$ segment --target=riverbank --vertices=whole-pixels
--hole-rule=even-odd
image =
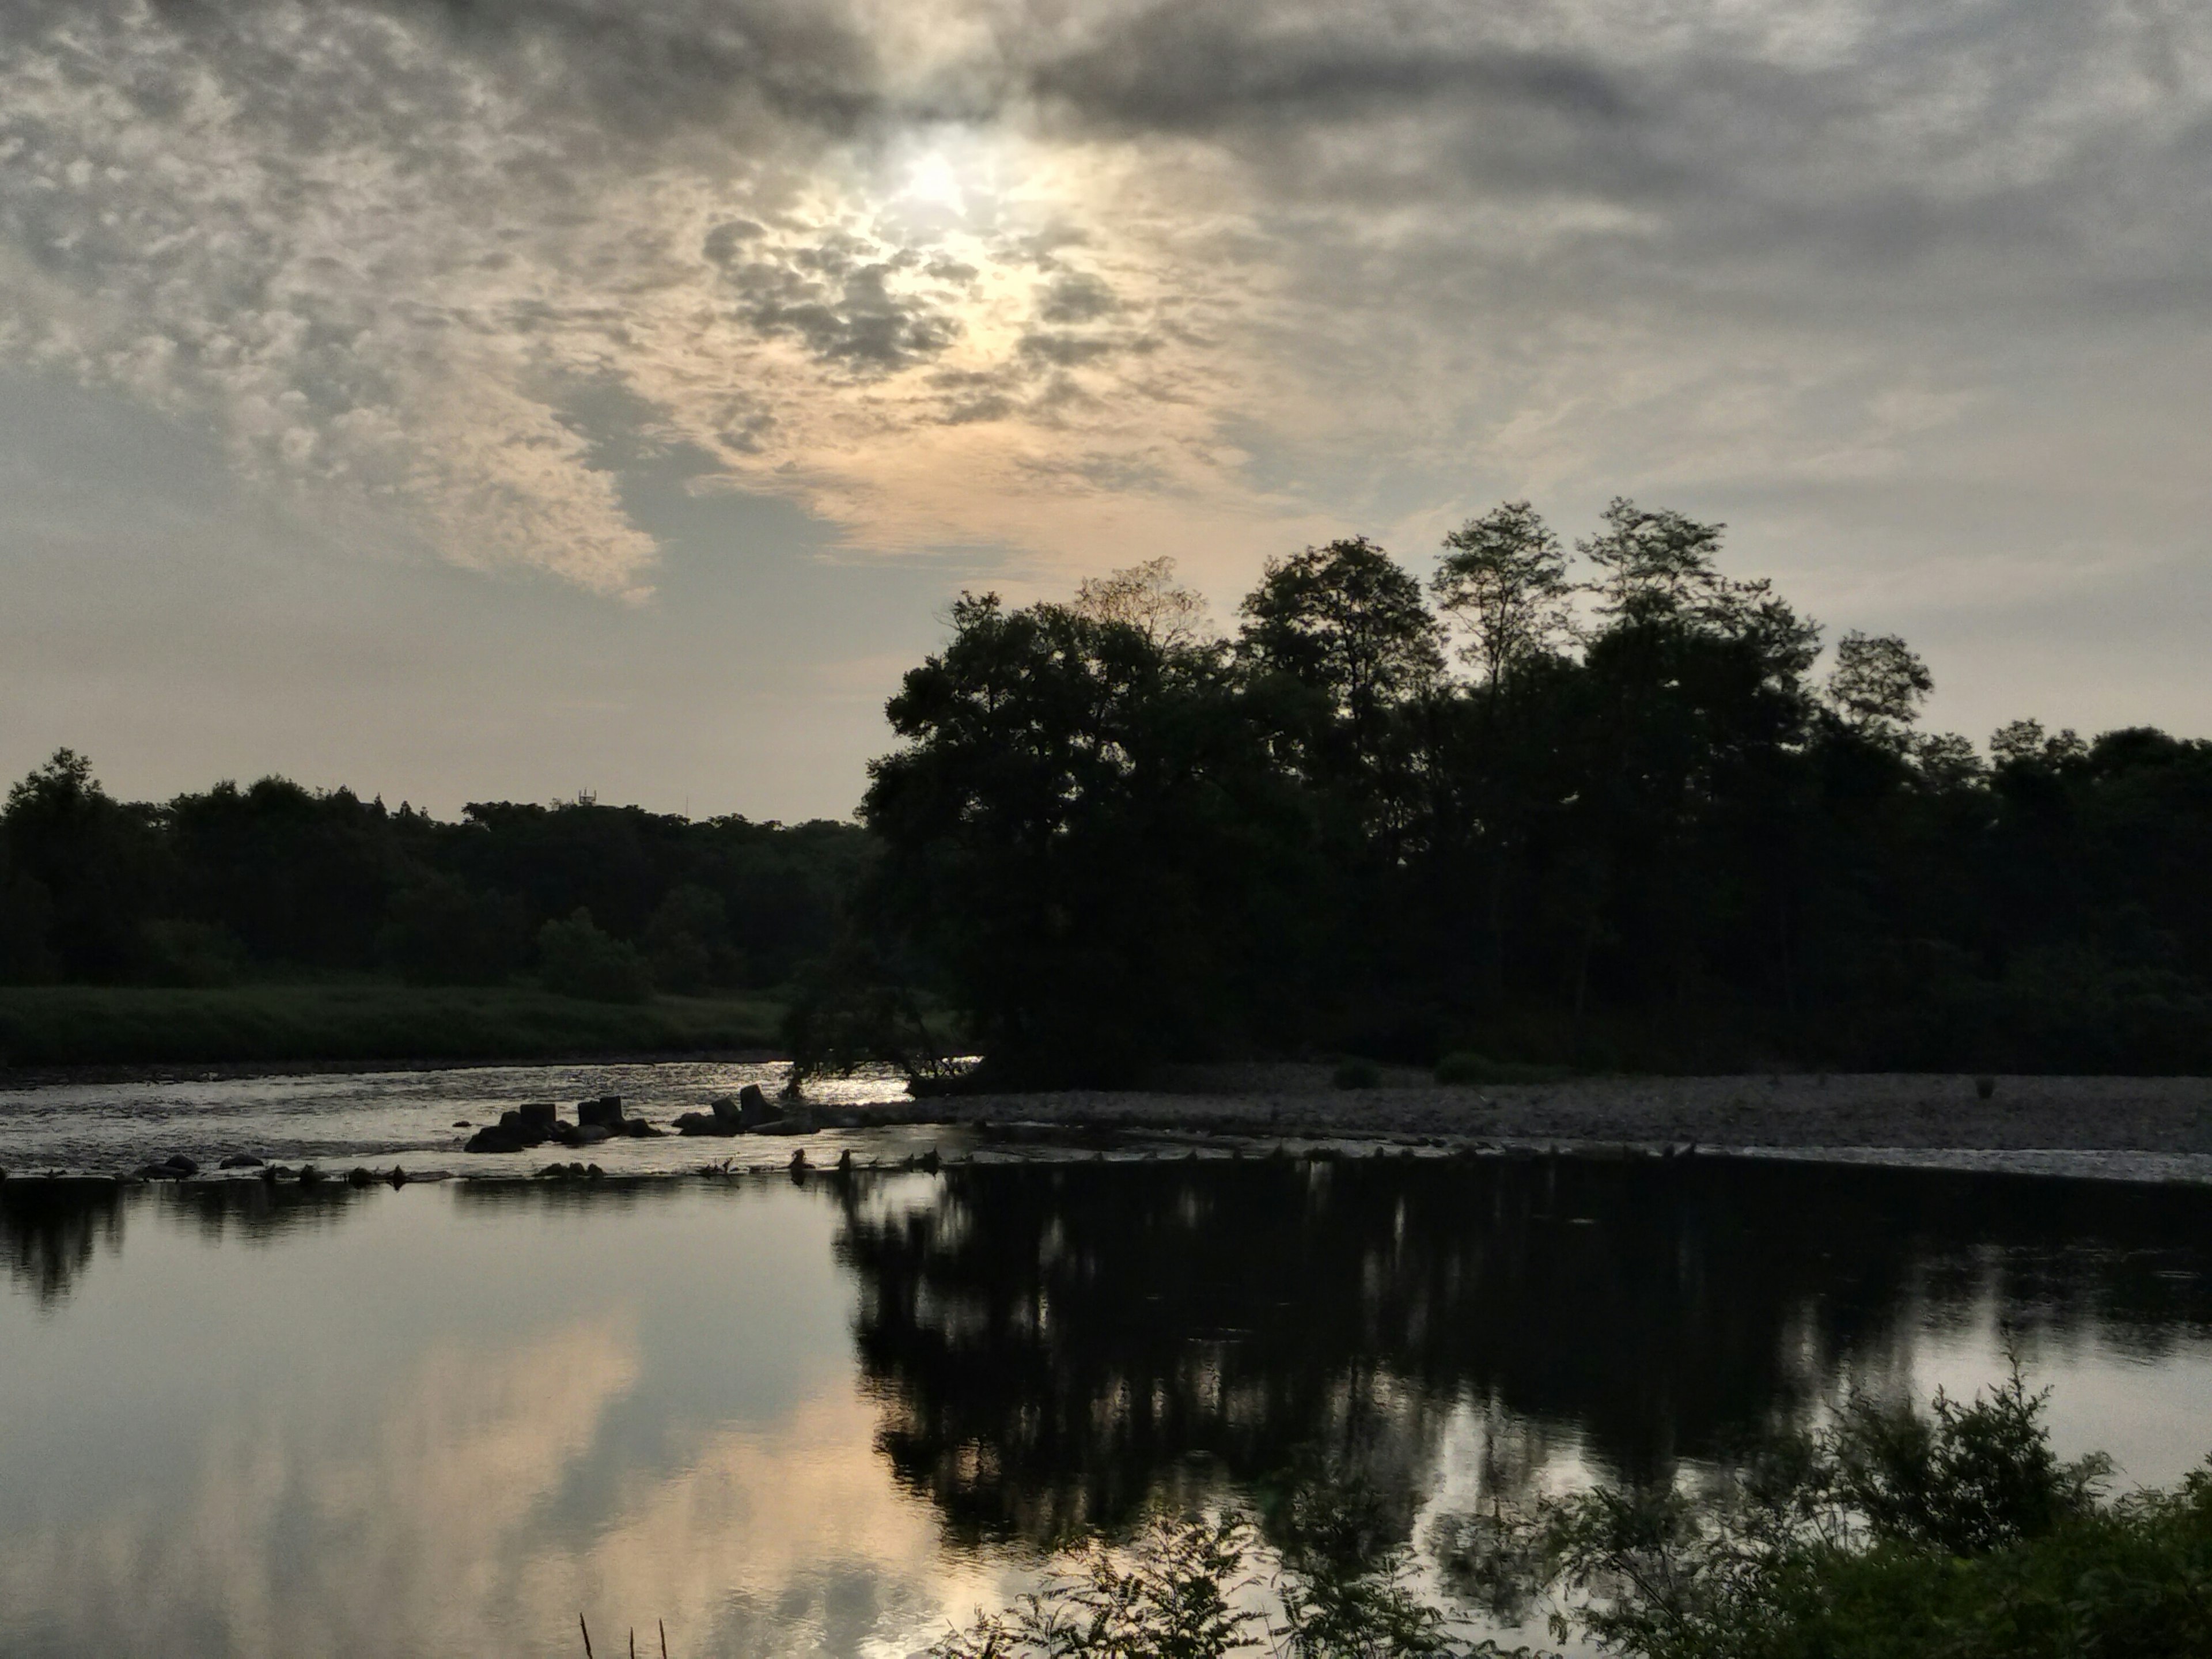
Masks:
[[[784,1005],[766,994],[707,997],[657,996],[640,1005],[599,1003],[516,987],[426,987],[359,981],[248,985],[200,988],[60,986],[0,987],[0,1088],[101,1080],[158,1080],[179,1075],[261,1076],[534,1060],[760,1054],[775,1046]]]
[[[1334,1089],[1322,1066],[1266,1066],[1191,1072],[1174,1091],[957,1096],[928,1103],[947,1123],[1022,1123],[1127,1130],[1195,1130],[1236,1135],[1406,1136],[1540,1142],[1703,1146],[1712,1148],[1888,1148],[1992,1152],[2053,1150],[2212,1155],[2212,1079],[1999,1076],[1984,1099],[1972,1078],[1937,1074],[1767,1075],[1691,1078],[1606,1077],[1538,1085],[1451,1087],[1419,1080],[1419,1073],[1387,1073],[1376,1089]]]

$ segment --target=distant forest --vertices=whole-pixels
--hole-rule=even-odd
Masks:
[[[1368,539],[1342,540],[1271,562],[1224,636],[1163,559],[1085,583],[1072,602],[1012,608],[989,593],[958,601],[945,647],[908,673],[886,710],[900,745],[873,763],[858,824],[700,821],[592,803],[470,805],[458,823],[273,779],[143,805],[113,800],[66,750],[11,788],[0,823],[0,980],[196,985],[283,975],[374,973],[433,985],[525,981],[611,1001],[725,987],[792,988],[788,1042],[805,1068],[889,1058],[926,1077],[969,1053],[1004,1083],[1133,1082],[1167,1062],[1274,1054],[1666,1070],[1804,1067],[2171,1072],[2212,1070],[2212,744],[2135,727],[2087,739],[2020,720],[1977,744],[1918,729],[1931,676],[1901,638],[1848,632],[1833,644],[1768,585],[1723,574],[1719,526],[1618,500],[1571,551],[1527,503],[1509,503],[1452,532],[1426,586]]]
[[[2135,727],[2087,739],[2021,720],[1976,744],[1917,729],[1931,675],[1903,639],[1848,632],[1823,659],[1820,629],[1766,584],[1721,572],[1721,526],[1617,499],[1572,552],[1526,502],[1510,502],[1454,532],[1427,587],[1367,539],[1343,540],[1271,562],[1224,639],[1163,560],[1085,584],[1073,602],[1012,609],[988,594],[958,603],[945,648],[908,673],[887,712],[902,746],[875,763],[860,817],[878,840],[837,951],[793,1013],[793,1043],[809,1064],[892,1054],[922,1073],[940,1066],[925,992],[947,1003],[1004,1081],[1124,1081],[1164,1060],[1294,1053],[1661,1069],[1785,1066],[2174,1072],[2212,1067],[2212,744]]]
[[[837,905],[870,857],[870,837],[856,826],[820,821],[789,827],[727,817],[702,822],[591,802],[469,805],[458,823],[271,777],[242,788],[228,782],[159,805],[117,801],[102,790],[87,759],[65,750],[10,788],[0,822],[0,981],[214,986],[245,980],[368,974],[424,984],[497,984],[526,976],[556,991],[610,1002],[641,1001],[652,994],[779,985],[830,946]]]

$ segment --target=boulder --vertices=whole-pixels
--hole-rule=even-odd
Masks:
[[[622,1132],[632,1138],[648,1138],[662,1136],[665,1132],[652,1125],[645,1120],[633,1117],[624,1120]]]
[[[581,1124],[574,1130],[574,1139],[568,1144],[578,1146],[588,1146],[605,1142],[613,1138],[613,1131],[603,1123]]]
[[[504,1126],[487,1126],[479,1130],[465,1144],[464,1151],[472,1153],[508,1153],[524,1150],[526,1142]],[[303,1170],[301,1180],[307,1180],[307,1172]]]
[[[714,1116],[733,1125],[742,1124],[743,1109],[738,1100],[726,1096],[714,1098],[710,1103],[710,1109]]]
[[[541,1113],[532,1108],[509,1109],[501,1113],[498,1127],[501,1133],[525,1146],[534,1146],[557,1134],[559,1127],[549,1109]]]
[[[550,1138],[557,1116],[557,1107],[554,1102],[524,1103],[516,1109],[523,1123],[544,1138]]]
[[[180,1176],[192,1176],[199,1173],[199,1165],[189,1157],[182,1154],[175,1154],[162,1161],[165,1166]]]
[[[757,1084],[748,1084],[740,1090],[738,1099],[741,1123],[749,1129],[763,1124],[780,1121],[785,1115],[782,1110],[770,1102]]]
[[[264,1161],[253,1155],[242,1153],[227,1156],[220,1161],[218,1167],[222,1170],[252,1169],[263,1167]]]
[[[355,1188],[364,1188],[374,1182],[376,1177],[372,1171],[364,1167],[356,1167],[348,1173],[346,1179],[349,1185]]]
[[[713,1113],[690,1112],[681,1115],[676,1121],[677,1132],[681,1135],[727,1137],[739,1133],[739,1126],[736,1120]]]
[[[623,1102],[620,1096],[604,1096],[590,1101],[580,1102],[577,1107],[577,1121],[580,1126],[605,1127],[611,1132],[620,1129],[623,1121]]]
[[[179,1180],[184,1178],[183,1172],[165,1163],[149,1163],[132,1171],[134,1178],[148,1181]]]
[[[306,1188],[319,1184],[323,1177],[317,1167],[310,1164],[303,1165],[299,1172],[298,1178],[300,1184]]]

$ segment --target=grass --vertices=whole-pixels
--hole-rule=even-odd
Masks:
[[[718,997],[660,997],[634,1006],[592,1002],[518,987],[441,987],[358,982],[269,984],[204,988],[61,986],[0,988],[0,1063],[26,1066],[377,1060],[526,1059],[599,1054],[774,1048],[783,1003],[764,993]]]

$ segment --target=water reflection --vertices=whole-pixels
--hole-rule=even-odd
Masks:
[[[107,1182],[26,1181],[0,1183],[0,1245],[4,1245],[11,1281],[46,1304],[60,1300],[92,1263],[97,1249],[120,1249],[124,1211],[119,1191]]]
[[[881,1657],[910,1652],[979,1602],[1000,1603],[1044,1543],[1127,1521],[1160,1492],[1249,1496],[1316,1455],[1360,1473],[1417,1542],[1454,1505],[1583,1470],[1645,1474],[1813,1409],[1849,1377],[1899,1388],[1987,1376],[2000,1318],[2081,1407],[2094,1444],[2131,1433],[2180,1468],[2212,1402],[2212,1193],[1761,1165],[1258,1162],[968,1166],[920,1176],[302,1188],[251,1182],[134,1191],[0,1182],[0,1231],[12,1273],[0,1305],[0,1650],[11,1654],[565,1653],[580,1607],[610,1632],[665,1618],[678,1652]]]
[[[1760,1429],[1800,1419],[1842,1385],[1908,1387],[1916,1342],[2002,1320],[2027,1343],[2095,1334],[2130,1354],[2154,1358],[2212,1334],[2212,1290],[2204,1249],[2212,1194],[2182,1189],[1734,1164],[1536,1160],[1453,1164],[1353,1163],[958,1170],[928,1210],[848,1222],[839,1246],[865,1286],[857,1340],[862,1364],[886,1403],[879,1443],[902,1480],[933,1498],[959,1534],[1054,1540],[1087,1525],[1120,1525],[1176,1467],[1200,1456],[1249,1481],[1319,1446],[1341,1460],[1421,1468],[1456,1406],[1471,1400],[1510,1425],[1492,1455],[1501,1471],[1540,1469],[1545,1425],[1608,1475],[1650,1478],[1682,1457],[1713,1457]]]

